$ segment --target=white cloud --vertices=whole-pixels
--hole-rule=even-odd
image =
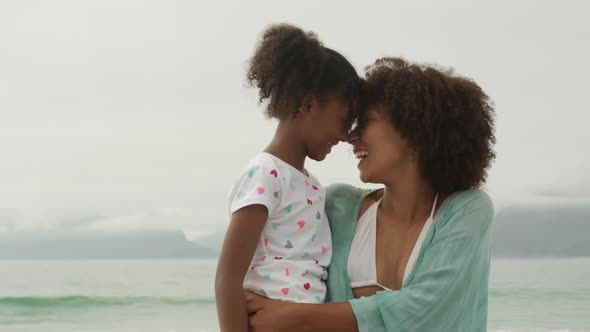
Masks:
[[[264,119],[254,91],[244,88],[245,64],[262,29],[269,23],[287,21],[317,32],[326,45],[343,52],[359,70],[382,55],[402,55],[412,60],[441,63],[477,80],[497,104],[498,159],[491,172],[488,189],[499,205],[549,194],[564,197],[588,196],[589,135],[585,131],[589,120],[585,78],[590,75],[590,37],[586,16],[589,5],[584,1],[544,2],[529,1],[476,3],[468,1],[407,3],[384,1],[344,3],[331,0],[326,2],[302,1],[292,4],[274,1],[244,2],[141,1],[137,0],[86,2],[60,0],[49,2],[3,2],[0,6],[0,137],[0,202],[7,215],[0,214],[0,231],[57,227],[136,228],[178,227],[195,236],[227,226],[226,194],[233,178],[250,157],[263,148],[273,135],[274,122]],[[308,167],[326,184],[333,182],[359,183],[355,163],[347,147],[341,145],[323,164],[309,163]]]

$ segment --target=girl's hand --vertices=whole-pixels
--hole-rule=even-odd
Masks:
[[[244,295],[246,299],[247,307],[249,318],[249,327],[251,332],[273,332],[277,331],[284,332],[290,332],[301,331],[303,327],[300,317],[301,311],[305,305],[301,304],[291,303],[279,300],[271,300],[265,297],[246,291],[245,290]]]

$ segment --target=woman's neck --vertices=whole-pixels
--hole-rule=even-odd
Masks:
[[[394,183],[386,184],[382,198],[380,209],[380,213],[388,219],[395,220],[399,222],[410,224],[423,221],[430,216],[431,211],[436,194],[431,186],[425,181],[417,176],[405,176],[398,177]]]
[[[273,138],[264,151],[271,154],[289,164],[303,173],[305,173],[304,169],[305,161],[307,154],[303,145],[299,141],[296,128],[291,121],[281,120],[278,125]]]

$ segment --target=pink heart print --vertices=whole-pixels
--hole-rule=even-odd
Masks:
[[[262,187],[258,187],[260,188],[257,188],[257,192],[260,196],[261,195],[265,192],[265,189]]]
[[[289,288],[282,288],[281,291],[284,295],[287,295],[289,292]]]
[[[274,176],[275,178],[279,175],[278,174],[277,170],[273,169],[274,170],[270,171],[270,174]]]
[[[297,224],[298,224],[300,229],[303,229],[305,225],[305,221],[301,220],[302,221],[298,221]]]

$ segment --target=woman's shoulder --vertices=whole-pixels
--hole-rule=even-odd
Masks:
[[[492,200],[486,192],[480,189],[471,189],[463,191],[458,191],[448,196],[441,209],[441,215],[439,219],[439,226],[451,226],[451,228],[459,227],[464,228],[484,230],[488,228],[493,219],[494,209]]]
[[[446,203],[448,212],[454,213],[466,209],[466,208],[471,209],[475,208],[493,211],[493,203],[491,197],[484,191],[480,189],[471,189],[463,191],[458,191],[448,196]]]
[[[347,184],[337,183],[326,186],[326,201],[325,210],[331,224],[339,224],[352,222],[356,222],[356,219],[360,205],[365,197],[370,194],[373,190],[360,188]]]
[[[352,185],[343,183],[334,183],[336,184],[331,184],[326,187],[326,196],[327,194],[326,204],[334,204],[349,203],[358,202],[371,192],[374,190],[370,189],[367,189],[356,187]]]

